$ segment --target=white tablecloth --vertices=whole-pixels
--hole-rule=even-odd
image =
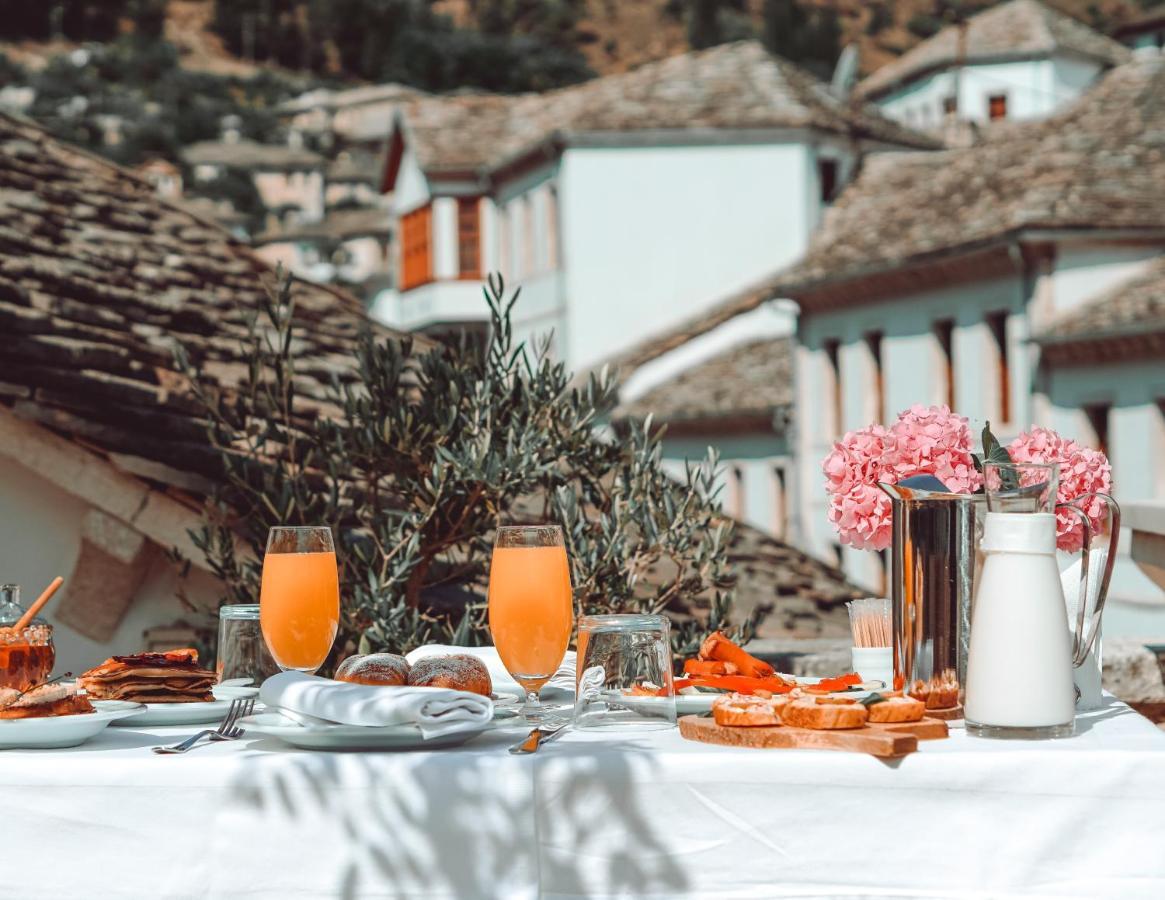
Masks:
[[[799,896],[893,897],[1048,896],[1165,897],[1165,734],[1121,704],[1080,717],[1076,738],[1040,744],[969,739],[962,731],[895,762],[838,752],[729,749],[687,742],[672,730],[627,739],[569,734],[532,757],[513,757],[503,749],[521,735],[512,729],[482,736],[459,750],[418,753],[334,754],[293,751],[268,738],[207,746],[180,757],[155,757],[147,748],[192,730],[111,728],[98,740],[75,750],[0,752],[0,807],[5,865],[0,897],[38,898],[571,897],[645,896],[770,897]]]

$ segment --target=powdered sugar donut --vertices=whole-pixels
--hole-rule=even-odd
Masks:
[[[364,655],[355,655],[348,658],[338,667],[335,676],[336,680],[365,685],[396,686],[409,684],[410,665],[405,658],[395,654],[385,653]]]
[[[481,660],[474,656],[466,654],[427,657],[417,661],[411,668],[408,683],[413,686],[425,686],[442,687],[490,696],[492,692],[492,682],[487,668]]]

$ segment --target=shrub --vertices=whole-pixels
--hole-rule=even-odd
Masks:
[[[355,353],[350,378],[336,378],[326,402],[330,414],[311,416],[297,394],[293,304],[286,280],[251,318],[246,353],[247,373],[237,391],[224,392],[179,350],[179,360],[208,419],[208,435],[222,456],[222,485],[209,500],[207,523],[193,538],[226,586],[226,601],[256,602],[267,530],[277,524],[328,524],[335,530],[343,599],[341,647],[404,652],[433,639],[473,645],[488,638],[484,594],[493,529],[500,523],[555,521],[565,529],[577,613],[670,611],[680,623],[675,636],[676,649],[691,652],[703,627],[727,628],[733,580],[725,568],[724,551],[731,527],[717,511],[714,455],[676,481],[662,471],[660,435],[646,422],[617,443],[603,438],[600,427],[615,398],[615,382],[604,372],[576,385],[562,364],[513,341],[509,315],[518,293],[506,300],[501,278],[491,278],[484,292],[492,319],[489,339],[415,349],[410,341],[364,336]],[[740,637],[751,636],[752,622],[743,622]]]

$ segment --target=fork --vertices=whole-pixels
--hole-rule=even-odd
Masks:
[[[231,703],[223,722],[215,729],[204,730],[175,745],[165,747],[159,746],[153,747],[153,752],[160,754],[180,754],[192,749],[203,737],[209,737],[211,741],[228,741],[238,739],[246,732],[236,724],[239,720],[251,714],[255,703],[254,698],[235,698]]]

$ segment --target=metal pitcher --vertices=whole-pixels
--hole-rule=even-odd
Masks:
[[[893,501],[891,580],[894,682],[895,689],[909,688],[916,679],[928,682],[953,670],[957,678],[961,693],[965,685],[974,581],[977,568],[977,548],[985,507],[984,496],[934,491],[878,482],[880,487]]]

